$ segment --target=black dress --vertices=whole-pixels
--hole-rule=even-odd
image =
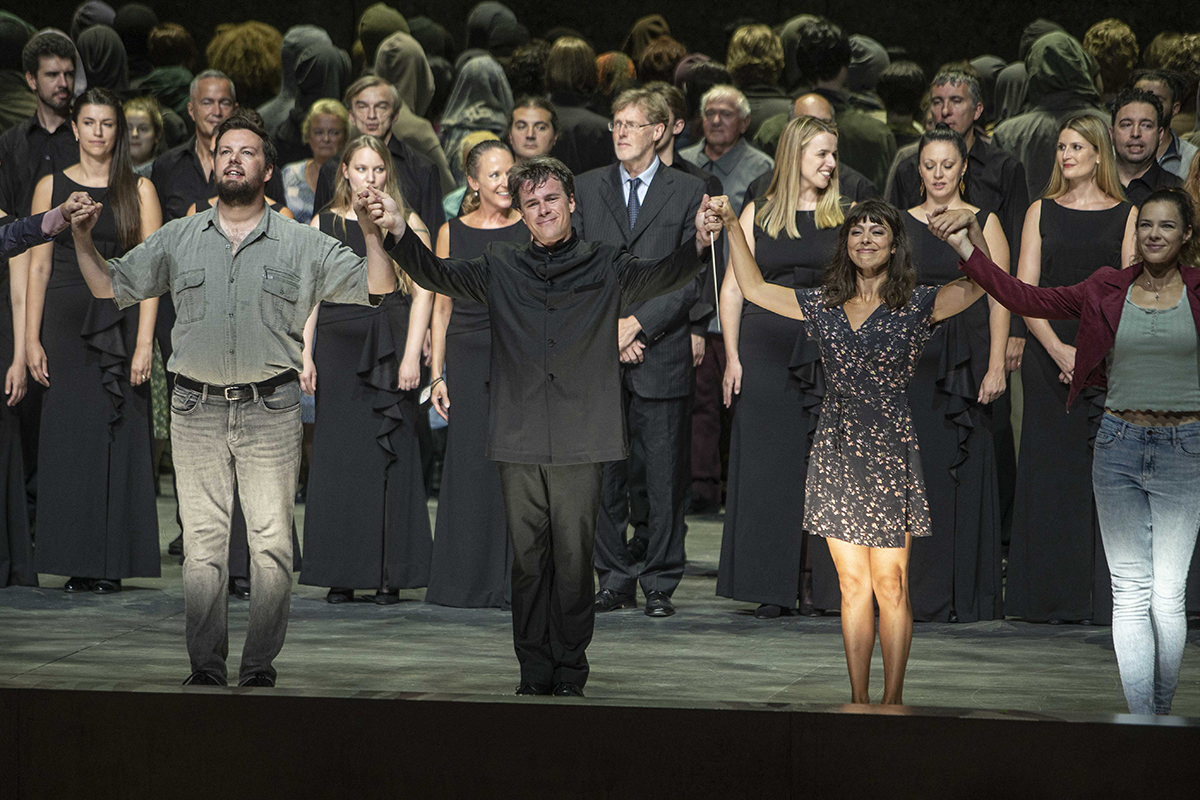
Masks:
[[[0,395],[0,588],[15,585],[37,586],[37,576],[33,564],[33,554],[27,515],[26,477],[22,455],[20,421],[15,408],[8,407],[6,397]],[[0,259],[0,375],[5,374],[12,361],[14,347],[12,314],[9,287],[9,275],[7,259]],[[11,216],[0,218],[0,225],[12,222],[15,218]]]
[[[108,580],[160,576],[157,510],[153,484],[149,381],[132,388],[128,379],[138,331],[139,306],[119,310],[111,300],[93,299],[79,269],[72,234],[67,230],[54,239],[52,272],[46,291],[41,341],[47,355],[50,383],[43,399],[39,447],[36,565],[39,572]],[[60,205],[74,191],[84,191],[105,206],[92,234],[98,251],[106,260],[123,254],[107,190],[80,186],[59,172],[53,175],[52,205]]]
[[[738,600],[794,608],[799,594],[805,541],[814,544],[803,531],[804,502],[809,449],[816,426],[823,381],[817,344],[806,336],[803,325],[745,302],[739,334],[739,355],[743,370],[742,388],[733,408],[726,508],[716,594]],[[816,229],[813,211],[801,211],[796,215],[800,238],[792,239],[784,232],[774,240],[756,225],[754,229],[756,260],[766,280],[795,288],[817,287],[837,245],[838,228]]]
[[[304,562],[299,582],[309,585],[363,589],[399,589],[426,586],[429,574],[431,537],[415,422],[418,412],[417,393],[396,388],[408,330],[411,299],[398,290],[388,295],[378,307],[322,302],[319,307],[313,357],[317,371],[316,414],[304,529]],[[323,212],[318,220],[321,231],[344,242],[360,255],[366,254],[365,239],[357,222]]]
[[[497,464],[485,457],[488,432],[489,406],[488,390],[491,338],[487,305],[455,299],[446,334],[446,380],[451,406],[433,549],[433,558],[426,601],[454,607],[509,607],[512,554],[507,532]],[[531,234],[522,221],[501,229],[475,229],[456,218],[449,221],[450,256],[465,259],[481,256],[490,242],[528,242]]]
[[[1005,601],[1005,614],[1035,621],[1051,620],[1111,622],[1111,586],[1094,507],[1092,483],[1092,445],[1104,405],[1104,391],[1093,388],[1083,390],[1070,414],[1066,409],[1068,386],[1058,380],[1059,368],[1035,336],[1028,335],[1021,371],[1024,399],[1021,445],[1019,450]],[[1101,266],[1121,267],[1121,246],[1131,205],[1123,202],[1104,212],[1067,209],[1050,199],[1041,203],[1041,287],[1053,287],[1079,283]],[[1080,324],[1073,320],[1049,322],[1055,333],[1065,344],[1073,345]]]
[[[988,299],[983,297],[966,310],[939,325],[919,361],[907,393],[920,446],[933,533],[932,537],[913,540],[909,568],[910,596],[915,620],[948,622],[952,617],[964,622],[1002,618],[1001,547],[1000,510],[991,407],[978,403],[978,392],[989,365],[990,332]],[[902,217],[912,246],[912,260],[921,285],[939,287],[961,277],[958,254],[909,213]],[[985,226],[989,211],[977,213],[981,227]]]

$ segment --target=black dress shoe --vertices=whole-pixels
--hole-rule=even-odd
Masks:
[[[239,681],[239,687],[260,687],[273,688],[276,680],[266,673],[255,673],[250,676]]]
[[[391,605],[398,604],[400,601],[398,588],[390,590],[380,589],[376,593],[373,599],[375,604],[380,605]]]
[[[183,535],[182,533],[169,543],[167,550],[169,555],[178,556],[183,555]]]
[[[648,592],[646,596],[645,615],[652,617],[667,617],[675,614],[675,608],[671,599],[666,593],[658,591]]]
[[[575,697],[584,698],[584,693],[582,688],[572,683],[562,682],[556,685],[553,690],[553,695],[561,697]]]
[[[340,588],[335,587],[330,589],[325,599],[329,604],[342,604],[354,601],[354,589]]]
[[[648,549],[648,539],[636,536],[628,542],[627,548],[630,555],[635,563],[639,563],[645,560]]]
[[[113,580],[101,579],[95,581],[93,585],[93,592],[97,594],[111,594],[120,592],[122,588],[120,580]]]
[[[71,593],[91,592],[94,588],[94,580],[80,577],[71,577],[63,587],[64,591]]]
[[[521,696],[545,696],[550,695],[552,691],[550,687],[546,686],[540,686],[530,683],[521,683],[516,689],[515,694]]]
[[[752,612],[756,619],[774,619],[780,617],[783,613],[783,607],[778,605],[770,604],[762,604]]]
[[[636,597],[631,594],[620,594],[610,589],[605,588],[596,593],[594,604],[595,612],[600,613],[621,609],[637,609]]]
[[[223,686],[227,685],[224,679],[207,672],[198,671],[192,673],[183,683],[184,686]]]
[[[230,595],[240,600],[249,600],[251,593],[251,585],[249,579],[245,578],[232,578],[230,584]]]

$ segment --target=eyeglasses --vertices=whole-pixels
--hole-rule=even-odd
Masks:
[[[639,129],[652,126],[657,123],[651,123],[639,124],[622,121],[617,121],[608,123],[608,128],[609,132],[618,131],[632,132]]]

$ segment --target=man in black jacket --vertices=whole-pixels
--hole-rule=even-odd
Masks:
[[[558,159],[538,156],[510,169],[508,189],[532,234],[530,244],[491,244],[484,256],[470,261],[436,258],[407,227],[392,201],[376,191],[371,218],[398,237],[391,257],[420,285],[435,292],[488,304],[492,333],[488,458],[499,462],[508,528],[513,549],[512,604],[515,650],[522,669],[517,694],[582,695],[589,669],[585,653],[594,626],[592,558],[604,463],[626,457],[621,396],[620,365],[615,347],[620,312],[629,305],[686,286],[702,268],[718,221],[703,197],[692,223],[696,236],[660,259],[638,259],[617,243],[581,240],[571,228],[575,178]]]
[[[622,312],[617,343],[624,364],[625,405],[630,439],[630,456],[605,466],[603,506],[597,528],[596,565],[601,587],[596,597],[597,612],[637,607],[636,590],[639,582],[645,594],[647,616],[664,617],[675,613],[671,597],[684,572],[684,508],[691,481],[691,405],[695,373],[689,314],[701,298],[703,278],[697,278],[670,294],[643,302],[629,303]],[[693,221],[706,190],[703,180],[664,165],[655,148],[668,133],[671,112],[661,93],[640,88],[623,93],[615,102],[613,141],[619,163],[580,175],[574,219],[576,231],[582,239],[610,242],[644,258],[662,258],[696,235]],[[648,544],[645,563],[640,569],[624,541],[630,522]]]

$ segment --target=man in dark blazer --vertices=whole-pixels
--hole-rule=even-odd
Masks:
[[[488,304],[492,333],[488,457],[498,462],[513,559],[512,604],[515,650],[522,669],[517,693],[581,696],[589,671],[585,651],[593,633],[593,538],[600,505],[604,463],[627,456],[622,422],[620,369],[615,344],[620,310],[691,283],[707,261],[711,234],[720,224],[703,196],[689,228],[695,235],[657,260],[636,258],[618,244],[581,240],[571,229],[571,212],[575,209],[573,176],[558,159],[537,156],[510,169],[508,188],[532,235],[530,244],[493,243],[481,257],[469,261],[436,258],[406,226],[393,201],[376,191],[371,217],[398,237],[391,257],[420,285],[435,292]]]
[[[701,296],[703,278],[698,277],[672,293],[624,307],[617,342],[624,368],[625,407],[630,443],[630,457],[605,465],[602,509],[597,523],[595,564],[601,587],[595,598],[597,612],[637,607],[636,589],[639,582],[646,596],[646,615],[661,618],[675,613],[671,598],[684,570],[684,507],[690,484],[691,406],[695,374],[689,315]],[[623,93],[614,104],[613,141],[619,163],[586,173],[578,179],[574,226],[581,239],[614,243],[643,258],[662,258],[696,235],[694,219],[705,194],[704,181],[662,164],[655,148],[668,133],[670,109],[660,93],[640,88]],[[645,565],[639,569],[625,542],[630,522],[648,541]]]

